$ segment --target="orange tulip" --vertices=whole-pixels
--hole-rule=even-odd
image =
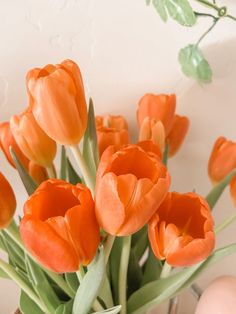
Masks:
[[[94,210],[94,203],[89,189],[81,184],[73,185],[61,180],[51,179],[42,183],[26,202],[24,206],[24,216],[20,224],[20,232],[23,242],[30,253],[45,267],[57,273],[74,272],[78,270],[81,264],[88,265],[95,255],[100,241],[100,233]]]
[[[45,167],[49,167],[52,163],[56,153],[56,143],[50,138],[47,135],[40,127],[37,123],[33,115],[32,111],[29,109],[22,114],[18,116],[13,116],[10,121],[11,130],[17,143],[24,154],[31,160],[40,165]]]
[[[117,150],[123,146],[124,145],[129,143],[128,125],[124,117],[120,116],[116,116],[108,115],[103,117],[101,116],[97,116],[96,119],[96,124],[98,143],[99,150],[100,156],[101,156],[104,151],[108,146],[113,145],[114,145]]]
[[[149,140],[153,141],[156,145],[158,145],[161,151],[163,151],[165,146],[165,130],[163,125],[161,121],[157,121],[148,117],[146,117],[143,121],[141,126],[140,128],[139,137],[139,141]]]
[[[175,115],[174,120],[174,122],[171,130],[167,138],[168,145],[168,153],[169,157],[171,157],[177,153],[177,152],[180,148],[184,140],[189,128],[189,120],[187,117],[183,116]]]
[[[147,152],[138,145],[129,145],[116,152],[113,146],[108,147],[103,154],[98,168],[95,195],[95,205],[97,218],[101,227],[110,234],[114,235],[123,236],[133,234],[144,226],[152,216],[156,209],[161,203],[166,195],[170,184],[170,178],[166,168],[161,162],[159,157],[153,152]],[[150,144],[146,146],[150,149]]]
[[[175,267],[182,266],[190,266],[203,260],[211,254],[215,244],[215,237],[213,229],[214,223],[208,203],[200,196],[194,193],[179,194],[178,192],[168,193],[166,198],[149,222],[148,233],[152,249],[156,257],[162,260],[166,259],[167,263]]]
[[[147,94],[143,96],[139,102],[139,106],[137,112],[137,118],[140,128],[145,118],[148,117],[152,119],[155,119],[155,121],[159,121],[160,120],[163,124],[165,129],[165,133],[167,137],[172,127],[174,120],[174,116],[176,105],[176,97],[174,94],[168,95],[163,94],[157,95],[151,94]]]
[[[13,189],[12,188],[7,180],[1,172],[0,173],[0,229],[6,228],[11,222],[15,212],[16,206],[16,200]]]
[[[224,137],[219,137],[216,141],[212,150],[208,165],[208,172],[209,176],[213,183],[214,184],[218,183],[234,169],[236,168],[236,143],[233,142],[228,140]]]
[[[43,167],[39,165],[32,161],[30,161],[29,164],[28,168],[28,172],[30,175],[38,185],[47,180],[48,179],[48,175],[46,169]]]
[[[72,60],[64,60],[61,64],[55,65],[50,64],[41,69],[37,68],[30,71],[27,75],[27,87],[30,98],[30,105],[32,108],[35,118],[43,130],[53,139],[57,142],[64,145],[74,145],[79,143],[85,131],[87,124],[87,109],[82,78],[79,67]]]
[[[9,148],[12,147],[18,158],[24,167],[25,167],[27,170],[29,161],[27,158],[22,152],[16,142],[11,131],[9,122],[4,122],[0,124],[0,147],[2,150],[9,163],[15,168],[15,165],[13,160],[9,151]]]

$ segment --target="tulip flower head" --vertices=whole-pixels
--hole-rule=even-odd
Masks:
[[[15,167],[15,165],[9,150],[11,146],[12,147],[18,158],[23,166],[27,169],[28,167],[29,161],[27,157],[23,154],[15,140],[10,127],[10,123],[8,122],[2,122],[4,123],[0,123],[0,147],[11,166]]]
[[[28,172],[30,175],[39,186],[42,182],[47,180],[48,179],[48,175],[46,169],[43,167],[39,165],[32,161],[30,161],[28,167]]]
[[[144,148],[146,145],[150,150],[150,145],[144,144],[140,145],[129,145],[117,151],[111,146],[107,148],[103,154],[98,168],[95,195],[96,213],[100,226],[108,233],[114,235],[123,236],[133,234],[144,226],[148,221],[166,196],[170,183],[170,177],[165,166],[161,162],[159,157],[153,152],[147,152]]]
[[[178,194],[180,193],[172,192],[174,193],[169,193],[164,201],[157,210],[150,221],[148,229],[149,238],[153,252],[157,258],[162,260],[166,259],[168,264],[175,267],[182,266],[190,266],[203,260],[209,256],[214,248],[215,242],[215,237],[213,229],[214,223],[208,203],[200,196],[194,193]]]
[[[97,132],[98,144],[100,156],[101,156],[104,151],[108,146],[113,145],[114,145],[117,150],[123,146],[129,143],[128,125],[124,117],[120,116],[116,116],[108,115],[103,117],[101,116],[97,116],[96,119],[96,128]]]
[[[23,242],[30,253],[45,267],[57,273],[74,272],[78,270],[80,265],[87,265],[94,257],[100,241],[100,237],[99,226],[96,219],[94,209],[94,203],[89,189],[81,184],[73,185],[61,180],[51,179],[42,183],[26,202],[24,206],[24,215],[20,225],[20,232]]]
[[[40,127],[37,123],[31,110],[32,109],[28,109],[22,114],[18,116],[13,116],[10,121],[11,130],[20,148],[23,152],[29,159],[42,166],[47,167],[51,165],[55,156],[56,152],[56,143],[50,138],[47,135]]]
[[[82,137],[87,126],[87,109],[82,78],[78,65],[74,62],[70,60],[64,60],[61,64],[53,65],[50,64],[41,69],[36,67],[27,74],[26,82],[30,100],[30,104],[36,120],[41,127],[47,134],[50,137],[58,143],[65,145],[74,145],[78,144]]]
[[[216,141],[212,150],[208,164],[208,173],[211,180],[213,184],[215,184],[221,181],[226,176],[234,169],[236,168],[236,143],[226,139],[225,137],[219,137]]]
[[[16,200],[13,189],[12,188],[7,180],[1,172],[0,173],[0,229],[6,228],[11,222],[15,212],[16,208]]]

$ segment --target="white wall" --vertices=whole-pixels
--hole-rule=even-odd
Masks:
[[[170,161],[170,169],[173,181],[172,188],[179,191],[190,191],[194,188],[205,196],[211,186],[207,177],[207,162],[212,145],[217,135],[224,135],[236,141],[235,117],[236,113],[236,23],[230,20],[221,21],[203,43],[203,50],[214,71],[214,82],[208,86],[202,87],[182,75],[177,60],[178,50],[189,43],[194,43],[211,22],[209,19],[203,19],[202,23],[191,29],[184,28],[173,22],[163,23],[153,9],[145,6],[145,0],[71,0],[0,0],[0,37],[1,41],[0,58],[0,120],[7,120],[14,113],[19,113],[27,103],[24,81],[25,75],[28,69],[48,63],[57,63],[66,58],[71,58],[78,62],[83,73],[87,94],[93,97],[97,113],[101,114],[109,112],[123,114],[128,118],[133,134],[136,130],[135,113],[138,100],[145,92],[176,92],[178,102],[178,112],[190,116],[191,128],[183,148],[176,158]],[[0,280],[0,313],[7,314],[14,310],[17,304],[17,290],[14,285]],[[203,287],[218,274],[236,274],[235,266],[236,254],[220,263],[205,274],[199,281]],[[19,201],[19,213],[26,195],[16,175],[0,155],[0,168],[10,179],[16,190]],[[234,210],[226,190],[215,211],[215,215],[217,224]],[[236,241],[235,225],[220,234],[218,246]],[[184,299],[184,308],[181,313],[193,313],[193,298]],[[236,15],[236,4],[234,0],[221,0],[231,8],[232,14]]]

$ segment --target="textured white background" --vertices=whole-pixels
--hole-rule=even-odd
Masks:
[[[87,95],[93,97],[97,113],[122,113],[128,118],[133,135],[136,129],[135,112],[139,98],[146,92],[160,93],[164,92],[177,94],[177,112],[188,115],[191,121],[191,128],[181,152],[169,163],[173,181],[172,189],[183,192],[195,190],[204,195],[209,191],[210,185],[207,175],[207,162],[212,145],[217,135],[224,135],[236,141],[236,128],[235,123],[236,107],[236,23],[230,20],[221,21],[203,44],[203,49],[214,71],[214,83],[203,88],[181,74],[177,60],[178,50],[189,43],[194,43],[211,22],[208,18],[192,29],[184,28],[173,22],[163,23],[153,9],[145,6],[145,0],[70,0],[0,0],[0,120],[8,120],[11,114],[20,112],[27,103],[24,81],[26,70],[36,66],[42,66],[48,63],[57,63],[66,58],[72,58],[79,63],[84,77]],[[0,280],[0,314],[10,314],[17,306],[18,291],[14,284],[6,280]],[[235,266],[236,254],[215,266],[198,280],[203,287],[220,274],[236,274]],[[22,211],[22,203],[26,196],[17,175],[0,155],[0,170],[6,174],[15,188],[19,201],[18,212]],[[227,190],[215,210],[216,225],[234,210]],[[218,246],[236,241],[236,228],[234,224],[220,235],[217,242]],[[194,299],[186,292],[180,313],[189,314],[194,312]],[[236,0],[221,0],[231,8],[232,14],[236,15]]]

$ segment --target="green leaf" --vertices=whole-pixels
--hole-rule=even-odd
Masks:
[[[23,291],[21,291],[20,298],[20,310],[22,314],[44,314],[44,313],[32,299],[28,297],[28,295]]]
[[[169,146],[168,142],[165,146],[165,149],[163,154],[162,161],[165,166],[167,166],[168,160]]]
[[[99,292],[98,297],[103,300],[104,304],[105,302],[106,307],[110,308],[114,306],[113,299],[111,291],[110,283],[108,279],[107,274],[105,274],[104,280]]]
[[[73,291],[76,292],[79,286],[79,283],[76,273],[65,273],[65,279],[68,284]]]
[[[25,259],[27,268],[28,275],[31,283],[38,295],[47,309],[48,309],[49,313],[55,313],[55,309],[60,305],[60,302],[52,287],[49,283],[46,276],[40,266],[35,263],[29,256],[25,255]]]
[[[92,313],[92,314],[96,314],[94,313],[99,314],[117,314],[119,313],[121,309],[121,305],[119,305],[105,310],[104,311],[100,311]]]
[[[87,314],[92,306],[98,294],[104,278],[105,272],[105,266],[104,251],[102,246],[91,264],[80,285],[78,289],[74,300],[73,309],[73,314]]]
[[[6,279],[10,279],[8,275],[1,269],[0,270],[0,278]]]
[[[229,174],[221,181],[215,186],[213,188],[206,197],[206,199],[211,209],[213,209],[218,200],[222,194],[225,188],[227,187],[231,180],[236,174],[236,170],[234,170]]]
[[[188,45],[188,46],[180,50],[178,59],[181,66],[183,72],[186,76],[194,78],[197,81],[201,84],[211,83],[212,79],[212,71],[209,64],[198,47],[195,45]]]
[[[113,297],[115,304],[119,304],[119,291],[118,293],[119,287],[118,288],[119,279],[119,275],[120,259],[122,248],[123,241],[122,237],[116,237],[113,245],[109,260],[110,272],[110,276],[111,286],[113,294]]]
[[[75,170],[70,161],[68,157],[67,160],[67,167],[68,179],[71,184],[75,184],[83,182],[82,181],[81,179]]]
[[[159,279],[162,269],[162,265],[161,261],[156,258],[150,246],[149,249],[149,253],[148,258],[145,265],[143,278],[142,279],[141,286],[143,286],[148,283],[155,280]]]
[[[136,257],[139,260],[141,258],[145,251],[148,246],[148,239],[147,230],[147,226],[146,224],[143,228],[133,235],[132,236],[132,248]]]
[[[160,16],[163,21],[166,22],[168,18],[167,12],[165,6],[165,0],[152,0],[152,3],[154,7]]]
[[[73,304],[73,300],[71,300],[65,303],[60,305],[56,310],[55,314],[71,314],[72,312]]]
[[[97,142],[96,125],[94,111],[93,102],[91,98],[90,97],[89,104],[88,119],[88,123],[83,142],[83,156],[87,163],[89,168],[91,169],[91,172],[93,175],[95,181],[96,175],[96,171],[99,161],[98,147]]]
[[[60,174],[60,179],[65,180],[66,180],[67,176],[67,164],[66,151],[64,146],[62,146],[61,149],[61,159]]]
[[[30,175],[28,173],[24,167],[21,163],[14,151],[12,147],[10,147],[10,153],[17,169],[24,186],[28,194],[30,195],[36,190],[37,186],[37,185]]]
[[[193,26],[196,22],[196,17],[193,10],[190,5],[188,1],[189,0],[164,0],[164,2],[170,16],[171,17],[179,23],[184,26]]]
[[[152,0],[146,0],[146,4],[147,6],[150,5],[151,1]]]
[[[210,256],[204,261],[198,264],[178,272],[178,273],[165,278],[154,281],[147,284],[137,291],[129,298],[128,303],[128,312],[131,314],[142,314],[146,311],[166,300],[173,297],[177,294],[184,288],[190,285],[196,278],[199,274],[212,265],[224,257],[235,252],[236,252],[236,244],[232,244],[217,250]]]
[[[133,249],[130,250],[130,255],[128,269],[127,282],[128,280],[128,290],[127,294],[128,296],[130,295],[139,288],[141,283],[142,277],[143,275],[142,270],[139,264],[139,261],[136,256]]]

